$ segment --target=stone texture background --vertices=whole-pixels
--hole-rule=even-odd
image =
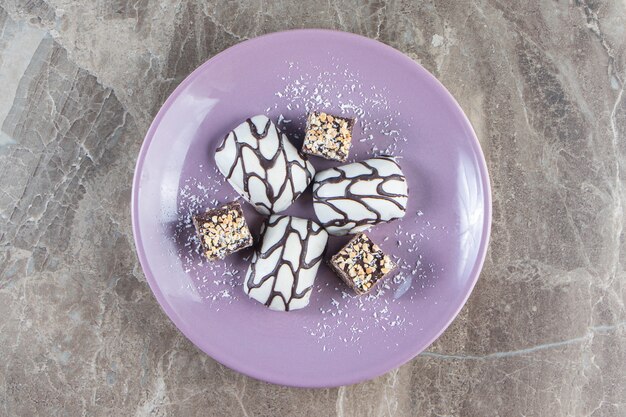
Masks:
[[[336,0],[329,3],[289,1],[192,2],[157,0],[0,0],[0,415],[7,416],[432,416],[626,416],[626,247],[623,233],[626,136],[626,3],[622,0],[596,2],[475,0],[422,2]],[[195,348],[171,324],[150,293],[134,253],[129,212],[130,188],[135,159],[150,121],[166,97],[189,72],[216,53],[240,41],[268,32],[301,27],[333,28],[362,34],[388,43],[421,63],[447,86],[470,117],[486,154],[493,184],[494,210],[492,243],[481,279],[458,319],[430,349],[402,367],[373,381],[338,389],[306,390],[275,386],[247,378],[221,366]]]

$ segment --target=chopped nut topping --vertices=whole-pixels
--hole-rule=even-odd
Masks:
[[[359,294],[364,294],[373,288],[384,276],[395,268],[395,265],[387,255],[364,234],[359,234],[354,238],[335,255],[331,260],[331,265],[341,278]]]
[[[352,130],[355,120],[331,115],[321,112],[313,112],[308,115],[307,122],[306,133],[302,149],[304,153],[323,157],[329,159],[341,161],[345,161],[348,156],[352,139]]]
[[[222,259],[226,256],[236,251],[252,245],[252,237],[245,221],[240,205],[235,202],[216,209],[210,210],[204,214],[194,216],[193,221],[201,241],[203,248],[205,254],[209,260]]]

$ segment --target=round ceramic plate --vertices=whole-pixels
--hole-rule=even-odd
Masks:
[[[394,49],[379,42],[351,34],[319,30],[300,30],[273,34],[240,43],[210,59],[184,80],[163,105],[147,134],[138,159],[133,185],[132,208],[133,230],[140,261],[153,293],[171,320],[199,348],[223,364],[252,377],[284,385],[322,387],[351,384],[380,375],[408,361],[432,343],[452,321],[468,297],[478,277],[486,251],[490,227],[491,205],[487,169],[476,137],[462,110],[443,86],[422,67]],[[298,147],[302,140],[305,115],[310,109],[357,117],[350,162],[382,154],[397,156],[411,188],[407,214],[402,220],[374,227],[368,235],[399,263],[399,271],[369,296],[355,297],[325,264],[320,267],[309,307],[288,313],[271,311],[243,294],[242,282],[253,249],[245,250],[211,264],[200,255],[190,216],[239,197],[214,166],[214,152],[220,140],[241,121],[256,114],[268,114]],[[309,191],[285,212],[315,219]],[[243,203],[247,220],[257,237],[262,217]],[[327,255],[333,254],[347,238],[330,238]],[[317,170],[339,164],[314,157],[310,158]]]

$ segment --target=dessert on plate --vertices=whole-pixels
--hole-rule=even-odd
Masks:
[[[195,215],[192,219],[202,246],[202,250],[206,257],[211,261],[222,259],[231,254],[248,247],[253,244],[253,239],[247,224],[241,207],[238,202],[233,202],[220,207],[209,210],[205,213]]]
[[[389,256],[384,253],[367,235],[361,233],[354,237],[332,257],[329,263],[332,270],[358,295],[362,295],[369,292],[385,277],[395,270],[396,266]]]
[[[227,134],[215,152],[215,161],[218,168],[235,190],[259,212],[264,215],[281,212],[291,205],[306,189],[315,174],[315,170],[306,157],[299,152],[267,116],[259,115],[248,119]]]
[[[324,228],[332,235],[340,235],[353,234],[365,231],[377,224],[402,218],[406,212],[408,197],[408,188],[406,180],[400,166],[394,157],[388,156],[381,156],[354,163],[331,168],[317,173],[314,179],[313,189],[313,200],[315,213]]]
[[[395,263],[363,232],[377,224],[401,218],[407,212],[408,186],[400,165],[394,157],[386,155],[327,169],[318,173],[304,153],[342,162],[349,156],[355,119],[319,112],[311,112],[308,116],[304,141],[301,154],[268,117],[260,115],[247,119],[224,137],[214,154],[217,167],[236,191],[261,214],[267,217],[261,229],[260,247],[254,252],[244,279],[244,292],[251,298],[273,310],[290,311],[305,308],[309,303],[316,275],[323,258],[329,235],[358,234],[328,261],[328,266],[358,295],[369,293],[382,280],[396,268]],[[240,204],[233,202],[194,217],[193,221],[201,241],[203,251],[209,260],[221,259],[253,244]],[[309,219],[277,214],[286,209],[305,191],[312,181],[313,209],[321,224]]]
[[[248,296],[274,310],[286,311],[304,308],[308,305],[314,281],[327,243],[328,235],[326,231],[314,221],[291,216],[277,215],[272,215],[263,226],[261,231],[262,241],[260,249],[254,254],[244,282],[244,290]]]
[[[352,142],[352,130],[355,123],[355,119],[342,117],[321,112],[312,112],[308,114],[305,132],[305,136],[302,148],[302,152],[308,154],[322,157],[328,159],[343,162],[348,158],[349,153]]]

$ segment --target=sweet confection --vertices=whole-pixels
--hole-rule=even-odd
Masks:
[[[380,281],[397,267],[388,256],[384,254],[380,248],[375,244],[365,234],[361,233],[356,236],[349,242],[336,254],[330,259],[330,266],[343,281],[359,295],[365,294],[371,291],[376,285]]]
[[[232,202],[221,207],[207,211],[206,213],[193,216],[193,222],[201,242],[203,252],[209,260],[213,261],[218,259],[222,259],[228,255],[250,246],[253,244],[253,239],[247,225],[240,205],[236,202]]]
[[[306,131],[302,149],[304,153],[342,162],[346,160],[349,154],[352,140],[352,131],[355,121],[355,119],[331,115],[323,112],[310,112],[307,118]]]
[[[278,215],[271,215],[262,228],[262,241],[261,248],[254,254],[245,278],[244,291],[251,298],[265,305],[274,310],[285,311],[300,309],[308,305],[315,277],[325,249],[328,237],[327,232],[318,224],[310,220],[290,216]]]
[[[236,191],[252,204],[259,213],[266,215],[283,211],[293,203],[307,187],[315,174],[315,170],[306,157],[300,153],[266,116],[260,115],[246,120],[227,135],[217,149],[215,155],[216,166]]]
[[[354,234],[368,230],[371,226],[382,222],[386,222],[403,217],[406,211],[408,198],[408,189],[405,177],[395,158],[388,156],[381,156],[363,161],[332,168],[319,172],[315,177],[313,187],[313,200],[315,213],[322,225],[330,234],[337,235]]]

